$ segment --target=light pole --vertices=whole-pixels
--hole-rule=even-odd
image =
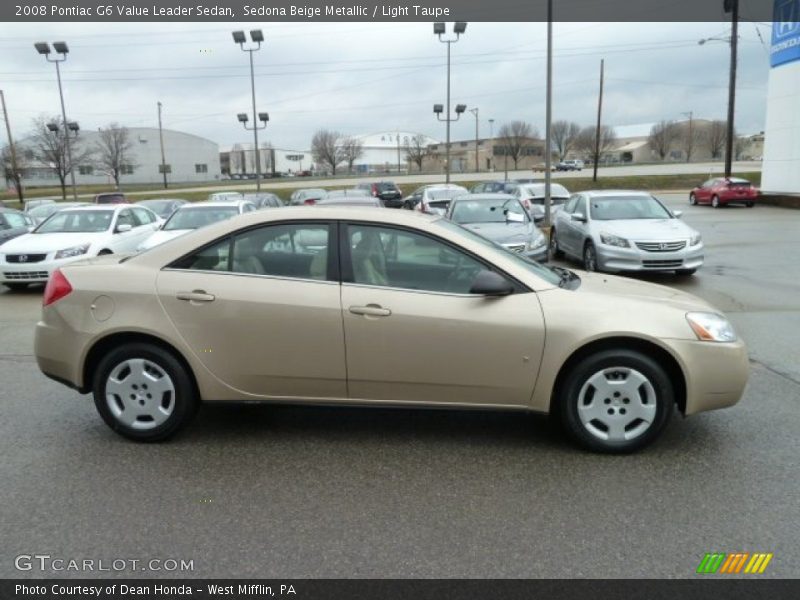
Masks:
[[[492,145],[489,155],[490,155],[490,168],[493,173],[494,169],[494,139],[493,132],[494,118],[490,118],[488,121],[490,129],[490,142]]]
[[[257,191],[260,191],[261,183],[261,171],[259,150],[258,143],[258,129],[262,129],[266,127],[266,120],[262,118],[263,127],[258,127],[256,120],[257,119],[254,77],[254,70],[253,53],[260,50],[264,37],[261,30],[251,30],[250,35],[251,40],[257,46],[245,48],[244,44],[246,43],[246,37],[244,31],[236,31],[232,32],[233,39],[235,43],[239,44],[241,50],[249,53],[251,82],[252,104],[252,108],[254,125],[252,129],[254,134],[254,139],[256,175],[256,185]],[[248,129],[245,118],[243,122],[246,129]],[[259,116],[268,114],[266,113],[259,113]],[[238,119],[242,121],[240,114]]]
[[[69,149],[70,139],[70,132],[77,138],[80,127],[77,122],[68,122],[64,131],[65,145]],[[46,125],[48,130],[56,136],[59,136],[61,125],[56,122],[51,122]],[[75,186],[74,173],[72,178],[73,194],[73,198],[78,198],[75,194]],[[68,158],[70,166],[71,166],[71,159]],[[66,171],[67,166],[65,163],[64,167]]]
[[[38,53],[45,56],[46,60],[55,64],[56,68],[62,116],[64,126],[69,128],[66,114],[61,78],[60,77],[60,63],[65,61],[69,52],[66,42],[61,41],[53,43],[53,48],[62,58],[50,58],[51,51],[50,46],[47,42],[37,42],[34,45]],[[67,129],[65,132],[65,141],[67,158],[74,201],[77,201],[77,194],[74,170],[74,166],[72,163],[71,145]],[[73,125],[77,126],[76,122],[69,125]],[[75,129],[76,134],[77,136],[77,129]]]
[[[730,47],[729,88],[728,97],[726,147],[725,160],[725,177],[729,178],[732,173],[732,165],[734,137],[735,101],[737,72],[738,40],[738,0],[725,0],[724,5],[726,12],[732,12],[732,29],[731,36],[726,38],[712,37],[699,40],[698,44],[703,45],[709,42],[717,41],[729,43]]]
[[[267,112],[257,113],[257,120],[254,120],[253,126],[248,127],[249,116],[245,113],[237,113],[237,120],[242,123],[243,127],[247,130],[252,130],[254,133],[255,144],[256,143],[254,156],[256,161],[257,183],[257,191],[260,191],[260,159],[259,150],[257,144],[257,134],[258,130],[265,129],[269,120],[269,116]],[[246,170],[246,160],[244,160],[244,166]],[[259,120],[263,124],[259,125]]]
[[[479,108],[474,108],[469,110],[475,117],[475,172],[478,173],[480,169],[479,168]]]
[[[451,119],[451,101],[450,96],[451,86],[450,75],[451,53],[451,45],[459,40],[460,36],[466,31],[467,22],[455,22],[453,31],[456,37],[447,39],[443,37],[446,31],[446,24],[443,22],[434,22],[434,34],[438,37],[439,41],[447,45],[447,87],[446,98],[447,106],[445,119],[441,119],[441,109],[438,113],[435,108],[442,105],[435,105],[434,110],[439,120],[446,122],[446,183],[450,183],[450,126],[451,122],[457,121],[460,116],[466,109],[466,105],[457,105],[464,108],[460,112],[456,109],[457,115],[455,119]]]

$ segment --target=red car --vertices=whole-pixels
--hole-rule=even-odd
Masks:
[[[758,189],[746,180],[738,178],[715,178],[707,181],[700,186],[693,189],[688,196],[690,205],[705,204],[711,204],[715,209],[733,203],[743,203],[748,207],[753,207],[758,197]]]
[[[97,194],[94,199],[94,203],[99,204],[127,204],[128,201],[123,193],[119,192],[112,192],[106,193]]]

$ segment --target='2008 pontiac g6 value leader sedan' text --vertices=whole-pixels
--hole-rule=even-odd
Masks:
[[[573,438],[592,450],[620,452],[636,450],[657,438],[675,408],[688,415],[737,403],[749,374],[745,347],[723,315],[702,300],[669,288],[610,276],[545,267],[506,250],[448,220],[405,212],[322,206],[317,210],[291,208],[247,214],[201,229],[133,257],[100,257],[63,267],[52,276],[45,291],[43,314],[36,330],[35,353],[42,372],[84,393],[92,392],[98,411],[109,426],[126,437],[147,442],[167,438],[185,424],[201,400],[361,404],[526,410],[556,414]]]

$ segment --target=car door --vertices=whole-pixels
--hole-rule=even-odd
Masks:
[[[335,227],[323,221],[273,223],[245,230],[196,251],[163,269],[157,277],[157,292],[164,308],[186,345],[211,374],[226,385],[246,395],[263,398],[308,398],[345,399],[347,395],[343,329],[338,278],[338,262]]]
[[[716,180],[712,179],[704,182],[696,194],[696,197],[699,202],[706,203],[710,202]]]
[[[536,295],[520,286],[520,292],[503,297],[489,298],[469,293],[474,277],[488,265],[466,252],[440,239],[413,229],[358,223],[342,225],[342,310],[345,333],[349,396],[353,399],[365,399],[393,403],[418,402],[437,404],[523,406],[528,404],[536,379],[543,349],[544,325],[541,309]]]
[[[119,211],[111,229],[112,235],[108,244],[114,253],[120,253],[133,252],[139,242],[140,237],[136,231],[137,223],[130,208],[126,208]],[[130,229],[126,231],[120,231],[121,225],[130,225]]]
[[[159,227],[158,219],[157,215],[148,209],[143,207],[132,207],[132,211],[135,225],[134,230],[136,234],[136,246],[155,232]]]
[[[560,211],[559,219],[558,238],[561,249],[571,255],[576,256],[580,256],[580,251],[576,250],[578,242],[579,231],[577,226],[579,222],[572,220],[572,214],[585,210],[585,206],[584,197],[577,193],[570,201],[564,211]]]

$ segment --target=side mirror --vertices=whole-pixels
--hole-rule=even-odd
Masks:
[[[534,215],[533,220],[535,224],[539,224],[543,222],[545,218],[543,214],[538,214]]]
[[[127,223],[122,223],[124,224],[118,224],[116,228],[115,233],[122,233],[127,232],[132,230],[132,225]]]
[[[681,218],[683,214],[683,211],[679,210],[676,210],[671,212],[675,218]]]
[[[571,214],[571,218],[573,221],[584,222],[584,224],[587,220],[586,217],[583,213],[577,212],[579,213],[575,213]]]
[[[514,292],[514,286],[507,279],[492,271],[487,270],[483,270],[478,273],[473,282],[470,292],[472,294],[495,297],[510,295]]]

